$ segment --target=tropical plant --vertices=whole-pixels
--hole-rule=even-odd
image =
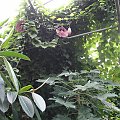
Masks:
[[[57,116],[52,119],[54,120],[58,120],[61,118],[65,120],[67,119],[81,120],[89,120],[87,119],[94,120],[104,120],[108,119],[112,120],[111,116],[109,116],[113,111],[117,112],[119,115],[120,111],[120,108],[116,107],[119,105],[117,103],[116,106],[114,100],[118,98],[119,98],[119,94],[115,94],[114,88],[115,89],[116,87],[120,87],[120,85],[118,84],[113,83],[109,81],[106,81],[100,78],[100,71],[96,69],[94,70],[89,70],[91,71],[83,70],[80,73],[76,72],[71,72],[65,71],[60,74],[56,77],[52,77],[47,79],[46,83],[52,86],[53,86],[54,91],[50,93],[53,95],[53,98],[49,98],[50,101],[55,101],[49,107],[48,105],[48,109],[57,109],[57,107],[61,108],[61,115],[58,111],[59,114],[55,115]],[[40,80],[37,80],[37,82],[45,82],[45,80]],[[63,106],[67,109],[62,109],[63,107]],[[114,115],[114,119],[116,118],[117,120],[117,116],[115,117]]]
[[[19,117],[18,112],[20,111],[15,110],[17,106],[15,106],[19,103],[21,106],[23,110],[29,117],[33,118],[34,114],[36,114],[37,118],[40,120],[40,116],[38,111],[36,107],[37,106],[42,112],[45,111],[46,107],[46,104],[44,100],[41,96],[34,92],[37,90],[42,87],[34,89],[32,85],[28,85],[23,87],[21,86],[19,80],[18,80],[13,68],[12,67],[10,63],[7,59],[7,57],[15,57],[30,61],[29,57],[20,53],[13,51],[11,51],[7,48],[11,47],[9,45],[10,39],[13,34],[14,30],[14,26],[11,31],[10,29],[8,36],[7,34],[5,38],[1,35],[3,34],[0,35],[1,39],[0,37],[1,42],[0,47],[0,65],[1,63],[0,70],[0,107],[0,111],[1,111],[0,115],[2,120],[4,119],[10,119],[19,120]],[[9,108],[10,110],[11,108],[13,113],[11,117],[9,113],[8,116],[8,118],[5,115],[5,114],[8,110],[8,114],[9,112]],[[4,27],[4,26],[8,20],[6,20],[1,23],[0,24],[1,25],[0,27]],[[10,105],[11,103],[11,107]]]

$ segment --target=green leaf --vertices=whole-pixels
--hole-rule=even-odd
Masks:
[[[93,88],[98,90],[102,90],[102,86],[103,87],[101,84],[100,86],[98,82],[92,82],[88,81],[88,83],[83,86],[81,85],[75,85],[76,88],[72,91],[80,90],[85,91],[90,88]]]
[[[16,99],[18,94],[17,92],[13,92],[9,91],[8,93],[7,91],[7,98],[10,103],[13,104],[13,101],[14,103]]]
[[[8,17],[7,19],[1,22],[0,23],[0,27],[4,25],[9,19]]]
[[[31,101],[28,97],[22,96],[17,97],[19,98],[19,101],[22,108],[27,115],[32,118],[34,115],[34,109],[33,105]]]
[[[39,95],[35,93],[32,93],[32,96],[34,101],[37,106],[42,112],[45,111],[46,107],[46,104],[43,98]]]
[[[5,98],[5,87],[4,82],[0,74],[0,100],[3,102]]]
[[[0,100],[0,109],[4,114],[9,108],[9,103],[6,97],[5,98],[3,102]]]
[[[19,90],[19,94],[23,93],[31,89],[32,88],[34,87],[32,85],[28,85],[23,87]]]
[[[0,73],[3,79],[9,88],[10,86],[11,90],[13,87],[9,80],[8,80],[4,74],[0,71]]]
[[[78,110],[78,115],[77,120],[101,120],[103,119],[96,117],[93,113],[92,115],[91,109],[85,106],[80,106],[80,108]]]
[[[35,105],[33,104],[35,112],[37,119],[38,120],[42,120],[40,116],[39,112]]]
[[[9,46],[10,38],[12,37],[14,30],[14,26],[8,35],[4,40],[1,46],[1,49],[6,48],[10,47]]]
[[[17,91],[19,91],[19,87],[18,80],[14,72],[12,67],[9,62],[8,62],[6,58],[3,57],[4,62],[7,70],[10,78],[13,84]]]
[[[51,98],[48,100],[56,100],[54,101],[62,105],[63,105],[68,108],[74,108],[75,110],[76,107],[73,102],[64,101],[63,99],[59,98]]]
[[[26,60],[30,60],[30,58],[25,55],[23,55],[23,54],[12,51],[0,51],[0,56],[11,57],[16,57]]]
[[[120,109],[117,107],[112,103],[108,102],[104,100],[100,101],[105,104],[105,106],[110,108],[116,111],[120,112]]]

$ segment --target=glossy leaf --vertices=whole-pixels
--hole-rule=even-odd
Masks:
[[[6,97],[5,98],[3,102],[0,100],[0,109],[4,114],[9,108],[9,103]]]
[[[22,108],[27,115],[32,118],[34,115],[34,109],[33,105],[31,101],[28,97],[22,96],[17,97],[19,98],[19,101]]]
[[[23,87],[19,90],[19,94],[23,93],[31,89],[32,88],[34,87],[32,85],[28,85]]]
[[[46,104],[43,98],[39,95],[35,93],[32,93],[32,96],[34,101],[37,106],[42,112],[45,111],[46,107]]]
[[[17,91],[19,91],[19,86],[17,78],[14,72],[12,67],[9,62],[8,62],[6,58],[3,57],[6,68],[8,72],[10,78],[13,84]]]
[[[0,98],[3,103],[5,96],[5,89],[4,82],[0,74]]]
[[[30,58],[25,55],[23,55],[23,54],[12,51],[0,51],[0,56],[11,57],[16,57],[26,60],[30,60]]]
[[[13,92],[9,91],[8,93],[7,91],[7,98],[10,103],[13,104],[13,101],[14,103],[16,99],[18,94],[17,92]]]

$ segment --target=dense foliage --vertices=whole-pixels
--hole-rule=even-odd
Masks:
[[[4,33],[0,34],[1,46],[0,56],[1,60],[0,75],[1,95],[9,94],[7,99],[11,103],[9,99],[16,102],[9,108],[7,104],[2,109],[0,102],[0,110],[6,114],[1,113],[1,119],[13,119],[54,120],[88,120],[86,119],[95,120],[120,120],[120,87],[119,83],[120,77],[120,49],[119,22],[119,4],[120,6],[119,0],[71,0],[71,2],[68,6],[57,9],[51,12],[43,7],[41,3],[37,0],[25,0],[21,5],[18,16],[10,23],[8,28],[5,29]],[[45,111],[44,113],[40,112],[33,103],[29,102],[33,100],[41,111]],[[28,117],[22,112],[22,108],[29,117]],[[1,26],[8,21],[6,19],[0,26]],[[46,107],[43,98],[46,100],[47,108]],[[71,37],[69,33],[71,29],[72,31]],[[9,84],[9,80],[5,81],[7,79],[12,79]],[[22,113],[21,117],[17,112]],[[3,100],[3,96],[1,96],[0,99]],[[8,91],[13,93],[8,94]],[[30,61],[24,61],[30,59]],[[15,112],[15,106],[17,109]],[[19,53],[24,53],[24,55]],[[15,57],[14,59],[10,57]],[[20,58],[25,60],[18,59]],[[18,83],[17,77],[19,81]]]

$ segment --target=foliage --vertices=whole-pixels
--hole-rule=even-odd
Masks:
[[[120,77],[120,68],[119,57],[120,53],[119,36],[117,28],[118,24],[115,4],[114,0],[73,0],[70,5],[64,8],[64,7],[51,12],[47,10],[36,0],[27,0],[23,1],[21,9],[19,11],[19,15],[14,19],[6,30],[0,36],[1,43],[0,60],[1,67],[0,78],[0,110],[7,113],[0,113],[0,119],[27,119],[27,116],[21,111],[21,107],[27,115],[32,118],[35,113],[34,119],[37,120],[57,120],[61,119],[70,120],[85,120],[89,119],[94,120],[99,120],[104,119],[111,120],[120,118],[119,93],[120,85],[107,80],[119,81]],[[56,34],[56,28],[63,25],[67,30],[68,26],[72,29],[72,33],[70,37],[64,38],[59,38]],[[22,25],[24,30],[21,32],[17,31],[15,25],[20,21],[25,21]],[[0,23],[0,25],[6,26],[8,19]],[[44,82],[39,87],[35,80],[39,78],[38,82]],[[45,110],[46,106],[45,101],[46,101],[48,106],[46,110],[43,114],[39,114]],[[53,77],[46,80],[42,79],[48,77],[48,75]],[[35,92],[40,89],[40,96]],[[18,72],[18,76],[14,73]],[[57,78],[55,74],[59,74]],[[98,70],[91,70],[93,69],[100,69]],[[41,96],[42,96],[46,99],[44,100]],[[8,106],[10,102],[11,107]],[[27,55],[20,54],[22,53]]]
[[[100,78],[99,76],[100,72],[98,70],[94,70],[88,71],[84,70],[79,73],[77,72],[66,72],[66,71],[62,73],[55,78],[49,78],[47,82],[46,83],[53,86],[54,91],[52,92],[53,98],[48,99],[51,100],[55,101],[55,105],[53,102],[53,106],[50,106],[50,108],[52,107],[56,109],[56,105],[60,107],[64,106],[68,112],[69,113],[65,113],[69,116],[67,117],[71,117],[72,112],[76,112],[76,120],[82,119],[83,120],[91,119],[92,120],[97,120],[108,119],[109,116],[104,112],[110,112],[115,111],[119,113],[120,112],[120,108],[117,107],[113,101],[114,99],[118,98],[119,95],[115,94],[113,91],[113,89],[120,86],[119,84],[115,85],[114,83],[110,83],[109,81],[105,81]],[[44,82],[44,80],[37,80],[37,82]],[[57,120],[56,116],[54,119],[56,118]],[[74,119],[75,120],[75,116]]]
[[[37,110],[37,107],[35,111],[34,110],[34,106],[33,104],[35,103],[42,112],[46,109],[46,104],[43,98],[39,95],[35,93],[34,94],[35,90],[32,85],[26,86],[25,86],[21,88],[21,86],[13,69],[11,65],[8,61],[6,57],[17,57],[26,60],[31,60],[27,56],[13,51],[9,51],[8,47],[9,45],[9,41],[13,34],[14,29],[13,28],[5,38],[1,38],[2,41],[1,42],[0,49],[1,47],[0,56],[1,63],[0,72],[0,94],[1,92],[0,101],[0,110],[3,114],[0,114],[4,119],[4,114],[5,113],[9,110],[10,103],[12,107],[13,107],[13,103],[14,105],[16,101],[18,103],[17,97],[19,99],[19,103],[24,111],[29,117],[33,118],[34,114]],[[15,114],[13,111],[13,118],[14,118],[19,120],[17,110]],[[27,92],[32,94],[32,98],[31,100],[29,95],[29,97],[25,97],[27,96]],[[6,20],[5,21],[0,24],[3,25]],[[11,108],[14,110],[16,108]],[[34,103],[32,101],[33,98]],[[42,102],[42,104],[40,103],[38,102]],[[37,116],[39,116],[38,114]]]

